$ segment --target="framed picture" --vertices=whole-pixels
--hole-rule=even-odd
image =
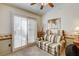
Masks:
[[[51,30],[56,31],[61,29],[61,18],[54,18],[56,19],[52,19],[48,20],[48,29]]]

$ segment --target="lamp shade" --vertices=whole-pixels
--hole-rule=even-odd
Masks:
[[[79,31],[79,27],[77,27],[76,26],[75,31]]]
[[[78,35],[79,35],[79,27],[76,27],[75,30],[75,34]]]

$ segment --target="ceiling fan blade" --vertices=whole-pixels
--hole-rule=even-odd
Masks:
[[[40,9],[44,9],[42,8],[45,6],[41,5]]]
[[[31,5],[37,4],[35,3],[31,3]]]
[[[49,3],[47,4],[51,7],[54,7],[53,3]]]

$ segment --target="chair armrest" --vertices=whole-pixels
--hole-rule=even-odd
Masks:
[[[65,40],[61,40],[60,42],[60,46],[63,47],[65,47],[66,43],[65,45],[66,41]]]
[[[43,40],[43,37],[39,37],[41,38],[37,38],[36,41],[40,41]]]
[[[56,45],[60,45],[60,46],[64,45],[65,41],[66,40],[63,40],[57,43],[56,44]]]
[[[65,43],[65,40],[61,40],[60,42],[61,44]]]

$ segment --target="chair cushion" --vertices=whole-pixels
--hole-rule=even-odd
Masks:
[[[50,41],[41,41],[41,43],[42,45]]]
[[[56,43],[57,37],[57,35],[55,33],[54,36],[53,43]]]
[[[45,34],[44,37],[44,41],[48,40],[47,39],[47,34]]]
[[[51,35],[48,35],[47,37],[47,41],[49,41],[50,43]]]
[[[61,36],[56,34],[55,35],[55,39],[54,37],[53,43],[57,43],[61,41]]]
[[[53,43],[54,43],[55,35],[53,34],[50,39],[50,42]]]
[[[52,43],[54,44],[50,44],[49,47],[52,48],[53,48],[59,45],[59,43]]]
[[[53,44],[51,42],[47,42],[46,45],[47,47],[49,44]]]
[[[61,36],[58,36],[57,39],[57,43],[61,41]]]
[[[49,41],[42,41],[41,43],[41,47],[44,51],[45,44]]]
[[[52,42],[47,42],[44,47],[44,50],[48,52],[49,46],[51,43]]]

